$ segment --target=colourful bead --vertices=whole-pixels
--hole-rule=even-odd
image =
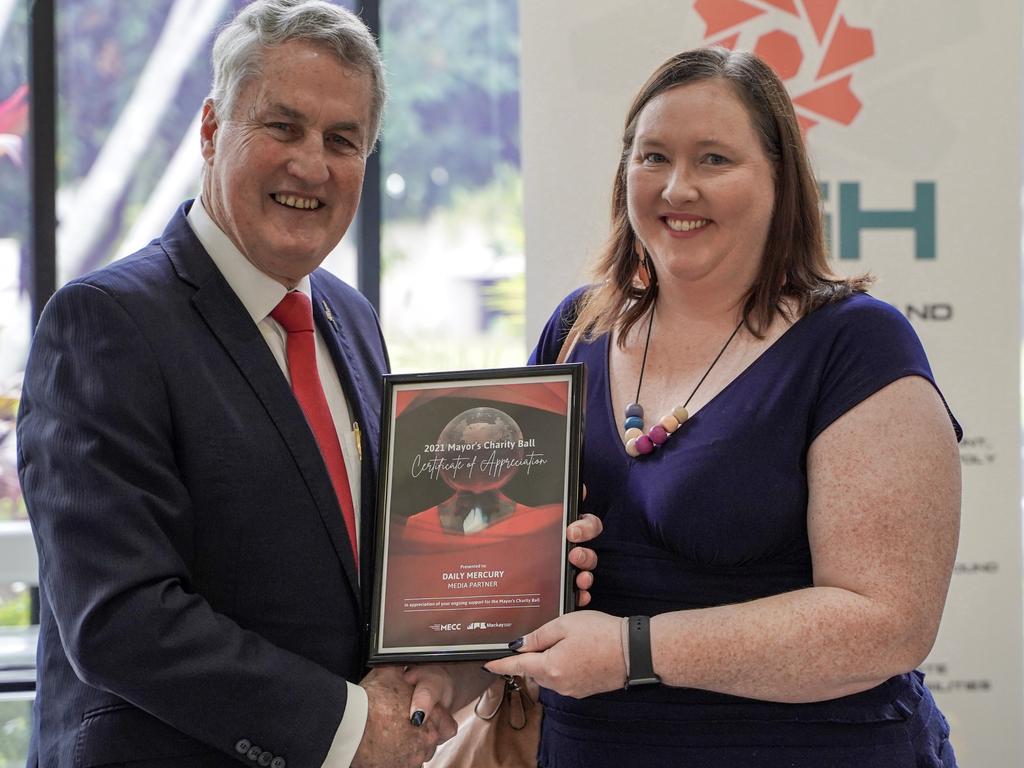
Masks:
[[[635,447],[638,453],[645,455],[651,453],[654,449],[654,443],[648,435],[643,435],[635,440]]]
[[[674,432],[679,428],[680,424],[679,420],[675,418],[676,417],[670,414],[660,420],[660,425],[670,434]]]
[[[625,410],[625,415],[627,418],[632,416],[643,417],[644,415],[644,408],[638,403],[630,403]]]
[[[630,416],[625,419],[623,426],[624,430],[628,430],[634,428],[642,429],[644,425],[644,422],[642,418],[638,416]]]
[[[681,424],[685,422],[689,417],[689,413],[685,407],[680,405],[673,408],[672,414]]]
[[[661,445],[665,443],[669,436],[668,432],[659,424],[651,428],[648,434],[649,437],[652,442],[657,445]]]
[[[640,437],[643,433],[642,429],[636,428],[631,428],[624,433],[624,437],[627,442],[632,439]]]
[[[626,451],[629,456],[633,457],[638,457],[640,453],[636,446],[637,438],[633,438],[628,440],[625,446]]]

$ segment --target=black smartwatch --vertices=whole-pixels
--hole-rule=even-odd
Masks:
[[[661,682],[660,677],[654,672],[651,652],[650,633],[650,619],[646,616],[633,616],[628,619],[628,639],[629,671],[625,686],[626,690],[639,686],[657,684]]]

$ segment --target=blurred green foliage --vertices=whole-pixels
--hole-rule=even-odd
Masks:
[[[0,701],[0,768],[24,768],[29,743],[31,716],[31,701]]]
[[[500,166],[519,167],[519,42],[516,0],[447,0],[441,3],[418,0],[382,0],[382,50],[387,67],[391,93],[382,145],[382,178],[398,173],[405,182],[404,193],[396,198],[384,196],[385,219],[428,216],[433,209],[446,205],[459,190],[477,190],[489,184]]]
[[[391,92],[382,145],[383,176],[398,173],[405,181],[404,195],[384,198],[386,219],[428,216],[433,209],[447,205],[458,190],[476,190],[490,183],[498,166],[519,166],[519,48],[516,0],[447,0],[438,3],[419,0],[381,0],[382,44]],[[132,92],[175,0],[154,0],[126,5],[123,0],[57,0],[58,90],[58,172],[60,185],[72,185],[87,174]],[[88,263],[101,264],[118,233],[128,226],[127,218],[150,194],[208,89],[210,77],[209,50],[212,40],[191,66],[150,147],[118,204],[110,233]],[[0,162],[0,237],[27,238],[28,172],[5,159]],[[27,80],[27,2],[20,2],[0,46],[0,100]],[[245,0],[232,0],[231,12],[245,5]]]
[[[0,627],[24,627],[30,625],[30,597],[27,590],[6,599],[0,598]]]

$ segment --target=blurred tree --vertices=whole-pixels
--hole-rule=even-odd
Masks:
[[[0,238],[13,238],[24,244],[27,240],[29,228],[29,202],[28,195],[29,179],[25,154],[27,148],[23,142],[16,153],[7,153],[0,151]],[[27,81],[28,32],[27,3],[17,3],[8,20],[6,27],[0,30],[0,102],[8,101]]]
[[[397,174],[405,182],[401,194],[384,196],[384,218],[426,217],[434,208],[447,204],[456,189],[475,190],[490,183],[499,165],[519,166],[519,47],[517,5],[515,0],[447,0],[441,3],[418,0],[381,0],[382,25],[381,44],[389,72],[391,99],[386,117],[382,156],[382,178]]]
[[[58,125],[59,179],[62,184],[73,181],[87,173],[122,108],[131,94],[137,77],[143,68],[173,0],[152,0],[127,6],[120,0],[57,0]]]
[[[402,195],[384,198],[386,218],[425,217],[436,207],[447,204],[457,189],[475,190],[490,183],[499,165],[519,166],[518,25],[516,0],[450,0],[426,3],[419,0],[381,0],[383,47],[392,95],[386,122],[387,135],[382,158],[385,178],[395,172],[405,181]],[[58,170],[60,186],[72,185],[87,174],[130,95],[175,0],[155,0],[126,7],[122,0],[57,0],[58,91]],[[108,234],[88,261],[92,266],[103,262],[125,226],[123,215],[141,206],[157,181],[209,85],[208,47],[190,69],[144,160],[135,168],[122,200],[117,201]],[[0,235],[27,240],[26,173],[8,159],[0,159]],[[12,92],[26,79],[27,3],[18,3],[0,46],[0,98]],[[245,6],[247,0],[232,0],[233,11]]]
[[[119,0],[58,0],[57,27],[58,65],[58,171],[60,186],[70,189],[88,174],[133,93],[177,0],[158,0],[127,6]],[[114,247],[130,225],[130,219],[143,205],[159,180],[209,87],[210,74],[209,55],[213,30],[201,53],[190,61],[183,79],[175,81],[176,91],[159,116],[158,129],[148,138],[147,153],[131,168],[130,176],[118,185],[117,200],[104,200],[107,217],[102,235],[67,268],[83,272],[101,265],[113,256]],[[231,0],[230,11],[246,5],[246,0]]]

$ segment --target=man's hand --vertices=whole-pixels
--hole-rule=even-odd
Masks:
[[[576,546],[569,551],[569,562],[579,570],[576,576],[577,598],[577,605],[582,608],[590,603],[591,597],[589,590],[593,584],[594,578],[593,571],[597,565],[597,555],[592,549]],[[589,541],[597,537],[602,531],[602,524],[600,519],[590,513],[584,513],[566,528],[566,539],[571,543],[576,544]],[[583,494],[585,498],[586,492],[584,487]]]
[[[438,744],[455,734],[456,723],[444,707],[436,704],[418,727],[410,721],[410,704],[413,694],[413,686],[404,679],[401,667],[380,667],[371,671],[360,683],[368,696],[368,716],[363,736],[352,763],[353,768],[417,768],[432,757]]]

